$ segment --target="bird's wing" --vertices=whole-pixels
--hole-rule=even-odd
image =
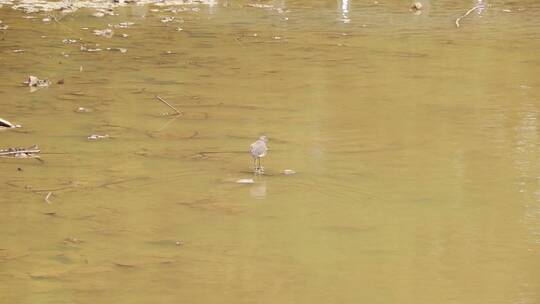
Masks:
[[[262,157],[266,155],[266,151],[267,151],[266,145],[262,142],[256,142],[253,146],[251,153],[259,157]]]

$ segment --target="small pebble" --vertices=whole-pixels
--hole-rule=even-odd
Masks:
[[[236,181],[237,183],[242,184],[254,184],[254,180],[252,179],[240,179]]]
[[[174,17],[163,17],[161,20],[162,23],[166,23],[171,22],[176,18]]]
[[[118,51],[122,53],[126,53],[127,51],[127,49],[125,48],[107,48],[108,51]]]
[[[67,39],[63,39],[62,42],[66,44],[70,44],[75,43],[78,41],[75,39],[71,39],[65,38]]]
[[[285,169],[283,172],[284,175],[291,175],[296,174],[296,171],[289,169]]]
[[[414,2],[411,6],[410,8],[413,10],[421,10],[423,7],[422,3],[418,2]]]
[[[88,136],[87,140],[94,140],[105,139],[109,138],[109,135],[100,135],[95,134]]]

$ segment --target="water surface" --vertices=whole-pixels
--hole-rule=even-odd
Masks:
[[[0,302],[5,303],[349,303],[540,303],[540,148],[539,144],[540,76],[540,4],[535,1],[490,1],[484,10],[472,12],[457,29],[454,21],[477,3],[473,1],[433,1],[419,16],[408,10],[408,2],[271,1],[272,8],[245,7],[246,2],[219,1],[214,5],[197,5],[176,13],[157,6],[129,6],[117,9],[118,16],[92,17],[93,10],[80,10],[56,21],[44,22],[45,13],[32,20],[6,6],[0,9],[0,19],[10,27],[0,33],[0,116],[24,127],[0,133],[0,147],[40,145],[43,161],[0,159],[0,222]],[[235,180],[253,177],[248,147],[260,134],[268,135],[270,152],[263,162],[267,175],[255,177],[254,185],[238,185]],[[52,86],[34,91],[20,84],[29,74],[52,80]],[[91,32],[124,22],[134,22],[129,28],[114,28],[113,38],[98,37]],[[155,98],[157,94],[185,113],[183,117],[163,116],[171,110]],[[88,141],[90,134],[110,134],[110,139]],[[104,50],[92,53],[79,50],[81,45]],[[280,174],[285,168],[297,171],[295,175]],[[66,38],[79,40],[74,45],[61,42]],[[165,16],[175,16],[174,22],[162,23]],[[127,48],[125,54],[105,48]],[[77,113],[79,106],[91,112]]]

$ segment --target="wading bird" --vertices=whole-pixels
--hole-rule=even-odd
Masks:
[[[266,144],[267,142],[267,137],[265,136],[260,136],[255,142],[250,145],[250,153],[253,158],[254,168],[256,174],[265,172],[264,171],[264,169],[261,165],[261,158],[265,156],[267,154],[268,148]]]

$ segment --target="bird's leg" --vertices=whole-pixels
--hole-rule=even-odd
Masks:
[[[258,158],[258,169],[261,174],[262,172],[263,174],[264,170],[261,164],[261,158]]]
[[[258,169],[257,165],[256,164],[256,158],[253,158],[253,164],[254,172],[257,173]]]
[[[254,158],[255,174],[257,175],[261,173],[260,162],[260,158],[256,157],[258,158]]]

